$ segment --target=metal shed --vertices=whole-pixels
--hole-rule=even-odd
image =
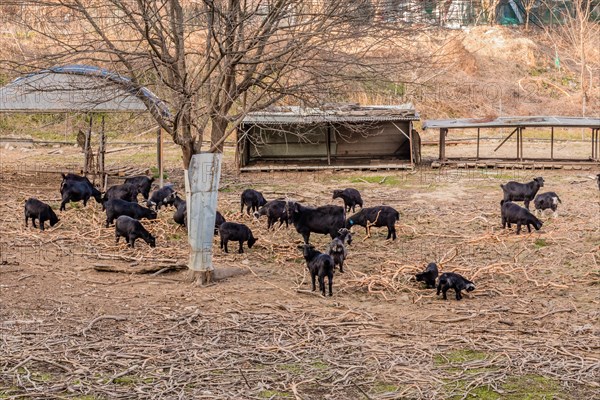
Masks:
[[[266,111],[250,113],[244,119],[238,129],[238,158],[240,171],[301,169],[374,169],[382,168],[396,169],[411,168],[420,160],[420,140],[413,128],[413,122],[420,119],[412,104],[376,106],[363,106],[353,105],[334,105],[322,108],[280,107]]]
[[[503,128],[508,128],[512,130],[493,151],[496,151],[508,141],[511,137],[515,136],[516,144],[516,157],[502,160],[519,162],[534,161],[540,162],[547,161],[555,161],[578,162],[585,161],[600,162],[600,118],[588,117],[534,116],[517,116],[513,117],[485,118],[435,120],[426,120],[423,124],[423,129],[439,129],[439,162],[444,163],[452,160],[446,156],[446,138],[450,129],[477,129],[477,148],[475,156],[467,159],[474,160],[497,159],[499,157],[480,157],[480,130],[486,128],[498,129]],[[557,160],[554,155],[554,147],[555,141],[554,128],[575,128],[590,129],[591,135],[591,156],[587,159],[562,158]],[[526,128],[550,128],[550,152],[549,157],[539,158],[525,157],[523,150],[523,134]]]

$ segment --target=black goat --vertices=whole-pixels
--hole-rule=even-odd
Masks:
[[[252,248],[258,239],[254,237],[250,229],[245,225],[232,222],[224,222],[219,226],[220,242],[220,248],[224,249],[225,253],[228,253],[228,241],[235,241],[239,242],[239,254],[243,253],[243,244],[246,240],[248,244],[248,248]]]
[[[29,198],[25,203],[24,208],[25,224],[26,228],[28,225],[28,219],[31,218],[33,227],[36,228],[35,220],[38,219],[41,231],[45,231],[44,222],[48,220],[51,227],[55,225],[60,220],[50,206],[34,198]]]
[[[342,198],[344,202],[345,211],[349,212],[351,210],[355,213],[355,206],[359,205],[362,210],[363,206],[363,201],[359,191],[353,188],[347,188],[343,190],[334,190],[332,199]]]
[[[504,185],[500,185],[503,191],[504,196],[503,201],[524,201],[525,206],[529,211],[529,204],[535,197],[540,188],[544,186],[544,180],[542,177],[538,177],[527,183],[522,183],[511,181]]]
[[[175,198],[177,195],[171,185],[167,185],[154,191],[147,202],[147,206],[150,207],[154,206],[157,211],[161,208],[161,206],[173,205]]]
[[[219,211],[216,211],[215,226],[215,235],[218,234],[220,226],[227,221]]]
[[[76,174],[70,173],[66,173],[68,174],[61,173],[62,179],[63,177],[61,184],[61,190],[67,180],[68,181],[74,181],[87,182],[90,186],[94,187],[91,181],[85,176],[81,176]]]
[[[342,228],[339,232],[339,236],[333,239],[328,248],[328,253],[334,261],[334,266],[339,264],[340,273],[343,273],[343,265],[348,253],[346,245],[352,243],[352,235],[348,229]]]
[[[598,186],[599,191],[600,189],[600,174],[597,174],[596,178]]]
[[[288,216],[286,208],[286,204],[285,200],[278,199],[270,201],[265,204],[257,211],[253,213],[254,217],[258,219],[263,215],[267,215],[267,229],[273,227],[276,222],[279,221],[279,226],[280,228],[285,221],[286,229],[289,225]]]
[[[151,247],[155,247],[155,237],[148,232],[139,221],[128,216],[123,215],[118,217],[115,223],[115,231],[116,243],[119,242],[120,237],[124,237],[131,248],[134,248],[135,239],[139,238],[143,239]]]
[[[74,179],[66,179],[67,176],[63,175],[64,180],[61,184],[60,192],[62,200],[61,202],[60,211],[66,210],[66,204],[71,201],[74,202],[83,201],[85,207],[90,197],[94,197],[97,203],[103,204],[101,192],[92,185],[90,181],[86,178],[82,180]]]
[[[174,200],[173,205],[176,209],[176,210],[173,216],[173,220],[180,225],[187,226],[187,206],[186,201],[180,198],[176,195]]]
[[[116,219],[120,216],[125,215],[137,220],[144,218],[151,220],[157,219],[157,213],[153,210],[144,207],[136,203],[118,199],[110,200],[105,203],[106,211],[106,228]]]
[[[456,294],[456,300],[462,300],[461,290],[465,290],[468,292],[475,290],[475,285],[470,281],[458,274],[450,272],[442,274],[439,278],[437,289],[437,294],[438,296],[442,291],[443,295],[443,299],[447,300],[446,292],[450,289],[454,289]]]
[[[367,237],[371,237],[370,230],[371,227],[388,227],[388,234],[386,240],[391,238],[395,241],[397,237],[396,234],[395,224],[399,219],[399,212],[390,206],[374,206],[376,207],[363,208],[362,210],[348,218],[345,225],[349,229],[355,225],[363,226],[366,229]]]
[[[558,204],[563,202],[561,200],[555,192],[544,192],[546,193],[539,194],[535,197],[534,202],[535,212],[540,212],[547,209],[551,209],[554,213],[555,217]]]
[[[145,200],[148,200],[151,187],[154,181],[154,177],[151,178],[146,176],[136,176],[134,177],[126,178],[124,183],[132,184],[137,189],[137,193],[142,195]]]
[[[434,288],[436,287],[435,283],[438,276],[438,269],[436,263],[429,263],[426,268],[424,272],[415,275],[416,281],[421,282],[419,281],[425,282],[427,288]]]
[[[242,192],[241,197],[241,208],[240,213],[243,213],[244,206],[246,206],[246,210],[248,215],[250,215],[250,209],[254,212],[258,210],[260,206],[264,206],[267,202],[262,193],[252,189],[247,189]]]
[[[329,205],[314,208],[302,206],[299,202],[288,202],[286,206],[288,218],[293,224],[298,232],[302,235],[305,243],[309,242],[311,232],[330,235],[332,239],[339,235],[339,230],[344,227],[345,212],[343,207],[339,206]]]
[[[512,223],[517,223],[517,234],[520,234],[522,224],[528,227],[528,232],[531,232],[531,226],[532,224],[537,231],[542,227],[543,223],[532,214],[529,210],[509,201],[501,200],[501,209],[502,225],[505,229],[507,225],[510,229]]]
[[[334,270],[334,261],[330,255],[322,253],[314,249],[314,246],[307,244],[298,247],[303,249],[303,255],[306,261],[308,269],[311,275],[312,291],[316,291],[316,278],[318,277],[320,293],[325,297],[325,277],[329,278],[328,279],[329,297],[333,294],[332,290]]]
[[[130,202],[137,202],[137,196],[138,192],[137,188],[133,185],[129,183],[123,183],[125,184],[115,185],[110,187],[105,193],[103,197],[103,210],[104,208],[104,202],[115,199],[119,199]]]

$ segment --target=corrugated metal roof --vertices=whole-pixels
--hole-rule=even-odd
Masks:
[[[388,121],[412,121],[419,120],[419,115],[414,109],[411,103],[401,105],[343,106],[328,108],[303,108],[296,106],[284,107],[280,107],[274,110],[249,113],[243,120],[242,124],[308,124],[332,122],[365,122]]]
[[[600,118],[588,117],[572,117],[550,116],[516,116],[512,117],[484,118],[458,119],[434,120],[426,120],[423,124],[423,129],[440,129],[445,128],[449,129],[468,128],[472,128],[531,127],[561,127],[584,128],[600,128]]]
[[[72,65],[52,68],[20,77],[0,89],[0,112],[88,112],[92,111],[101,112],[147,112],[149,107],[139,98],[142,97],[163,116],[169,115],[168,109],[164,103],[148,89],[144,87],[138,88],[133,85],[131,80],[118,74],[96,67],[80,65]]]

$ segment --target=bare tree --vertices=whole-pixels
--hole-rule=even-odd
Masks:
[[[529,23],[532,17],[532,11],[536,4],[539,4],[539,0],[523,0],[523,6],[525,13],[525,30],[528,31],[529,29]]]
[[[545,26],[545,30],[559,51],[562,50],[566,53],[571,53],[574,48],[579,56],[573,60],[578,67],[579,80],[581,91],[581,108],[582,116],[586,115],[593,73],[592,69],[598,70],[598,65],[593,66],[588,63],[588,53],[594,51],[598,57],[598,44],[600,40],[600,23],[593,18],[593,10],[595,5],[592,0],[572,0],[571,6],[560,10],[560,15],[553,12],[552,17],[557,19],[561,23],[555,25]]]
[[[154,118],[182,149],[184,169],[189,169],[193,155],[205,150],[221,153],[224,143],[249,111],[261,109],[277,102],[318,104],[332,98],[339,99],[354,88],[351,82],[376,80],[402,76],[402,71],[414,71],[428,55],[410,51],[414,40],[410,34],[415,28],[408,24],[396,24],[378,20],[376,7],[371,1],[335,0],[310,1],[300,0],[48,0],[8,1],[4,5],[20,5],[21,13],[12,13],[12,23],[36,34],[36,44],[24,49],[19,59],[1,60],[10,68],[20,70],[37,69],[58,64],[89,63],[106,68],[129,77],[132,90],[148,86],[167,102],[172,112],[170,116],[147,104]],[[199,251],[192,242],[202,243],[203,257],[211,252],[212,232],[208,218],[201,226],[207,227],[200,235],[190,229],[191,264],[197,265]],[[202,200],[188,204],[188,214],[199,215],[192,211]],[[208,149],[202,149],[203,141],[211,141]],[[35,8],[35,13],[27,12],[26,7]],[[393,59],[390,55],[403,55]]]
[[[39,68],[59,64],[78,62],[100,65],[130,77],[133,86],[148,85],[167,101],[174,112],[172,119],[156,113],[154,117],[182,148],[184,167],[188,167],[191,156],[200,152],[203,140],[211,140],[209,151],[221,151],[224,142],[247,112],[263,108],[280,100],[311,102],[327,101],[323,93],[332,94],[344,89],[349,80],[379,78],[392,71],[398,77],[398,66],[408,70],[415,69],[410,56],[396,61],[381,56],[380,52],[411,45],[406,34],[414,28],[374,21],[374,5],[367,1],[329,0],[318,2],[299,0],[200,0],[196,1],[164,0],[34,0],[17,2],[22,7],[36,7],[36,14],[24,12],[14,14],[14,22],[38,35],[46,46],[33,50],[21,60],[3,60],[15,67]]]

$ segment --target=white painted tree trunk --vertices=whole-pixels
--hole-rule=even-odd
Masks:
[[[212,262],[212,250],[215,220],[217,208],[217,198],[221,167],[222,153],[202,153],[193,155],[187,171],[185,172],[188,238],[191,249],[190,258],[188,266],[190,270],[206,273],[214,270]]]

